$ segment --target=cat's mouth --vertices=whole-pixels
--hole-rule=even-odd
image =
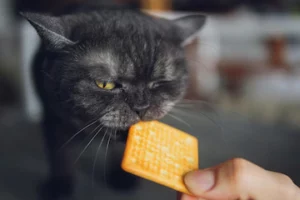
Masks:
[[[141,121],[138,117],[134,118],[129,119],[129,118],[121,120],[122,119],[118,119],[110,120],[100,119],[101,124],[102,124],[106,127],[117,130],[124,131],[129,129],[130,127],[131,126]]]
[[[130,110],[123,111],[117,110],[116,110],[109,112],[100,118],[100,120],[101,124],[108,128],[114,129],[117,130],[123,130],[123,131],[128,129],[133,125],[141,121],[147,121],[158,120],[162,118],[168,113],[169,109],[161,109],[161,107],[157,106],[147,110],[143,115],[139,115],[139,114]]]
[[[133,125],[139,122],[144,121],[151,121],[161,119],[159,118],[147,118],[143,119],[139,118],[137,118],[133,120],[123,121],[111,121],[105,120],[107,121],[101,121],[101,124],[105,125],[103,126],[105,127],[119,131],[126,131]]]
[[[128,130],[131,126],[139,122],[144,121],[150,121],[158,119],[159,118],[144,118],[142,119],[138,117],[136,118],[122,121],[114,120],[100,120],[101,124],[105,127],[119,131],[124,131]]]

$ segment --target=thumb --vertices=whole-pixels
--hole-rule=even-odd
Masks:
[[[295,190],[295,185],[283,175],[276,173],[267,171],[243,159],[233,159],[215,167],[204,170],[199,170],[188,173],[184,178],[185,183],[189,191],[196,196],[203,199],[216,200],[229,200],[242,199],[240,200],[249,199],[262,200],[266,199],[279,200],[283,199],[288,200],[300,199],[294,195],[299,192],[299,189]]]
[[[212,169],[206,169],[208,170],[198,171],[194,171],[187,174],[186,175],[184,179],[186,185],[190,192],[196,195],[200,195],[209,191],[215,186],[216,179],[214,170]]]

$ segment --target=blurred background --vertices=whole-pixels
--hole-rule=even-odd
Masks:
[[[209,17],[204,29],[187,43],[186,49],[191,75],[191,86],[187,95],[189,102],[184,110],[176,113],[177,117],[186,121],[189,126],[171,119],[163,119],[168,123],[193,134],[200,139],[200,168],[214,165],[233,157],[243,157],[266,168],[287,174],[300,186],[300,27],[300,0],[212,0],[208,1],[194,0],[55,0],[0,0],[0,157],[0,200],[37,199],[35,187],[46,175],[47,171],[39,124],[41,117],[41,108],[32,88],[30,68],[32,56],[39,43],[39,38],[29,24],[17,15],[21,11],[48,12],[58,12],[66,5],[83,2],[103,6],[123,6],[130,9],[144,9],[153,14],[168,18],[173,18],[190,13],[206,13]],[[129,193],[117,193],[105,187],[105,183],[99,182],[96,189],[91,192],[91,168],[96,147],[92,145],[79,164],[79,180],[76,199],[92,199],[93,195],[100,199],[175,199],[175,193],[167,188],[142,180],[140,188]],[[98,175],[103,174],[103,163],[105,151],[100,155]]]

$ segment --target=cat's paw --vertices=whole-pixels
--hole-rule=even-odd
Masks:
[[[56,200],[69,199],[73,199],[72,197],[74,190],[74,184],[72,180],[67,178],[52,178],[43,183],[39,184],[37,189],[38,191],[38,195],[40,200]]]

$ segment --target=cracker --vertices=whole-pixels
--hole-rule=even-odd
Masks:
[[[130,128],[122,163],[122,167],[125,171],[135,175],[184,193],[190,194],[183,182],[183,176],[188,172],[198,169],[199,165],[198,156],[198,142],[197,138],[163,123],[156,121],[149,122],[140,122],[134,125]]]

